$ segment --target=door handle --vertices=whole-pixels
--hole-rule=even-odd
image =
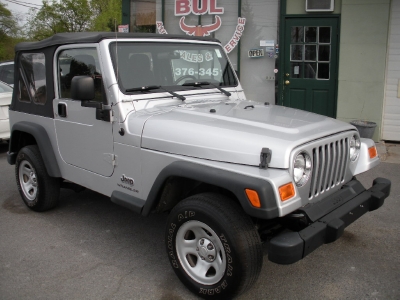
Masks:
[[[288,81],[287,79],[285,82],[285,85],[289,85],[290,83],[289,79]]]
[[[58,106],[58,115],[61,117],[65,117],[63,118],[67,117],[67,107],[65,103],[59,103]]]

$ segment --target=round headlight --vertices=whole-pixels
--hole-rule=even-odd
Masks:
[[[358,157],[360,152],[361,143],[359,138],[357,135],[353,135],[350,139],[349,144],[349,153],[351,161],[355,161]]]
[[[312,168],[312,164],[310,156],[305,152],[301,152],[295,157],[294,161],[293,174],[293,178],[295,182],[298,187],[304,186],[307,182],[310,176]]]

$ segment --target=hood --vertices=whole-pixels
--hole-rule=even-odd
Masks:
[[[280,106],[268,105],[247,101],[234,101],[236,102],[201,103],[181,105],[170,110],[165,110],[149,115],[143,129],[141,145],[143,148],[204,159],[248,165],[258,166],[260,162],[260,153],[263,148],[268,148],[272,150],[272,156],[269,166],[276,168],[288,168],[290,152],[296,147],[311,141],[340,132],[355,129],[350,124],[327,117],[304,111]]]

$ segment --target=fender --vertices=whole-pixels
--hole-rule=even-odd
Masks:
[[[171,176],[177,176],[192,179],[223,188],[230,191],[236,196],[245,212],[251,216],[266,219],[270,219],[279,217],[279,211],[277,206],[274,192],[270,183],[264,180],[207,166],[199,165],[191,162],[181,161],[176,161],[165,167],[160,173],[156,179],[151,189],[142,211],[142,215],[146,216],[156,207],[158,199],[158,195],[166,179]],[[257,191],[259,195],[261,203],[261,208],[254,208],[249,202],[245,193],[246,188],[252,189]]]
[[[38,124],[24,121],[13,124],[11,132],[11,137],[9,143],[9,151],[7,154],[7,159],[9,164],[14,165],[15,163],[17,154],[20,149],[18,147],[18,140],[19,134],[15,134],[18,132],[23,132],[28,133],[34,137],[36,141],[38,146],[47,171],[50,177],[61,177],[61,173],[47,132],[44,127]]]

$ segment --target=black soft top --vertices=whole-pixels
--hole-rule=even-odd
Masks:
[[[104,32],[74,32],[72,33],[62,33],[56,34],[49,38],[36,42],[23,42],[16,45],[15,50],[18,51],[40,49],[52,46],[69,44],[80,43],[95,43],[99,42],[104,39],[116,39],[114,38],[123,39],[127,38],[140,39],[146,38],[153,39],[175,39],[194,40],[205,41],[220,42],[217,39],[208,37],[196,37],[185,35],[156,34],[154,33],[126,33]]]

